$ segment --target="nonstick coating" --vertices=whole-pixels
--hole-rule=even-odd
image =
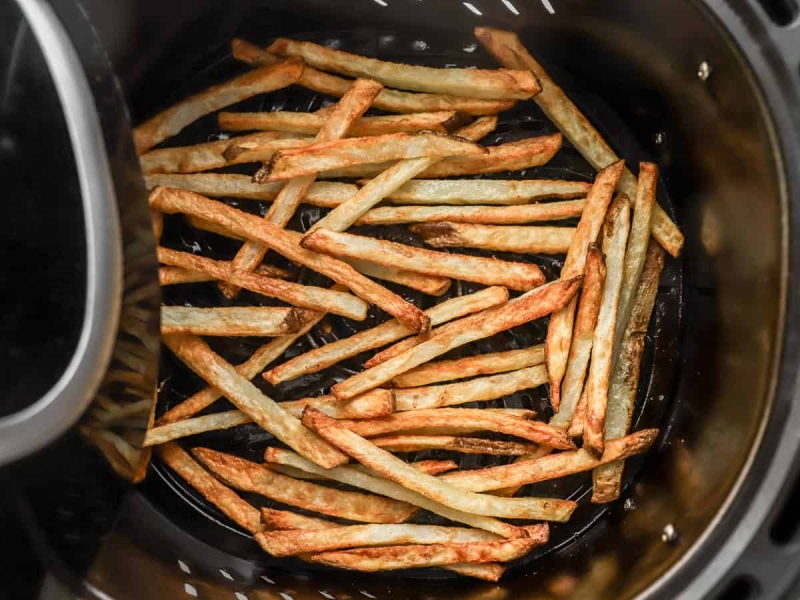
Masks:
[[[667,258],[644,355],[633,429],[664,426],[674,405],[673,389],[678,360],[683,298],[682,266],[679,260]],[[176,475],[156,462],[142,492],[170,519],[213,546],[264,567],[307,572],[323,571],[331,578],[331,569],[287,559],[276,560],[261,552],[248,534],[234,525]],[[475,43],[446,49],[432,48],[412,35],[364,29],[292,36],[344,50],[395,61],[435,66],[496,67]],[[529,572],[542,556],[568,550],[609,508],[590,504],[591,478],[582,474],[526,487],[520,494],[568,498],[578,501],[580,506],[569,523],[552,525],[551,542],[511,565],[510,572]],[[624,123],[608,107],[565,73],[552,69],[552,75],[635,172],[640,161],[649,159]],[[264,448],[275,441],[271,435],[252,424],[225,431],[198,435],[179,441],[184,448],[206,446],[261,462]],[[162,245],[219,259],[232,259],[240,243],[190,228],[181,215],[166,218]],[[327,370],[273,387],[259,376],[254,383],[276,401],[325,394],[331,385],[360,370],[366,353]],[[499,116],[498,128],[482,142],[492,145],[557,131],[530,100]],[[289,349],[280,361],[378,324],[388,316],[374,306],[363,323],[328,317]],[[287,110],[312,111],[333,103],[335,99],[296,86],[240,103],[229,110],[256,111]],[[518,172],[490,175],[494,178],[557,178],[591,181],[596,173],[566,140],[562,149],[548,165]],[[449,358],[524,347],[544,342],[548,319],[543,319],[458,349],[441,358]],[[159,415],[206,385],[166,351],[161,363]],[[222,56],[165,99],[164,106],[243,71],[243,67],[230,56]],[[163,300],[166,305],[218,306],[232,304],[218,292],[215,282],[165,287]],[[543,421],[552,415],[545,386],[488,402],[463,405],[535,409]],[[464,470],[509,462],[509,458],[430,451],[405,455],[408,460],[443,458],[456,460]],[[209,339],[210,346],[235,365],[246,359],[264,339]],[[215,114],[199,120],[167,144],[186,145],[220,138]],[[474,292],[484,286],[456,281],[449,292],[439,300],[400,286],[387,286],[420,307],[427,308],[448,297]],[[423,242],[402,226],[353,228],[353,232],[421,246]],[[558,276],[563,257],[495,253],[498,258],[537,263],[550,281]],[[288,228],[305,231],[327,211],[303,204]],[[647,460],[646,456],[628,460],[621,503]],[[433,569],[392,572],[389,576],[425,579],[454,577],[449,572]],[[268,203],[228,199],[227,203],[249,212],[265,215]],[[246,291],[234,303],[238,305],[273,305],[281,303]],[[327,285],[330,281],[302,268],[298,274],[300,282]],[[657,201],[674,216],[668,189],[661,181]],[[256,505],[285,507],[257,495],[244,495]],[[202,414],[231,409],[227,400],[220,400]],[[444,523],[438,516],[423,516],[413,522]],[[285,260],[271,252],[268,261],[289,267]],[[253,164],[225,171],[252,173]],[[483,251],[457,250],[478,255],[490,255]]]

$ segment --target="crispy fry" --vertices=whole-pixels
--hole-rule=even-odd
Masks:
[[[620,161],[601,171],[597,176],[587,198],[587,204],[583,212],[562,269],[561,277],[566,278],[584,273],[586,256],[589,243],[594,242],[597,238],[624,164]],[[546,343],[546,357],[550,383],[551,400],[555,409],[560,407],[561,383],[566,371],[566,365],[571,344],[574,315],[577,302],[574,298],[567,306],[553,315],[549,321]]]
[[[269,530],[308,530],[343,527],[337,523],[288,511],[273,509],[266,507],[261,507],[261,519],[264,529]]]
[[[581,283],[582,276],[566,280],[558,280],[532,290],[496,308],[463,318],[439,329],[430,339],[377,366],[367,370],[333,386],[333,392],[338,398],[346,399],[385,383],[398,375],[462,345],[488,337],[522,324],[539,318],[560,309],[573,297]]]
[[[493,490],[509,486],[519,486],[562,477],[593,469],[599,465],[606,464],[644,452],[654,443],[659,433],[659,429],[645,429],[624,438],[609,441],[606,451],[599,460],[583,449],[554,454],[533,460],[517,462],[510,464],[474,470],[453,472],[442,475],[440,479],[466,491],[479,492]]]
[[[344,260],[361,273],[372,277],[406,286],[429,295],[439,296],[447,292],[452,284],[452,280],[447,278],[425,275],[384,265],[380,265],[355,259]]]
[[[305,67],[302,61],[290,59],[276,64],[260,68],[203,91],[159,113],[138,127],[134,129],[133,136],[137,152],[141,154],[164,140],[178,133],[185,127],[199,118],[219,109],[259,94],[266,93],[288,86],[298,81]]]
[[[648,248],[644,266],[638,286],[639,290],[631,312],[630,319],[622,341],[620,354],[609,385],[608,404],[605,427],[606,450],[618,438],[625,436],[630,429],[638,387],[640,365],[645,343],[645,337],[657,294],[661,271],[664,263],[664,251],[655,241],[651,241]],[[593,491],[592,502],[611,502],[619,497],[624,463],[622,459],[593,470]],[[641,186],[645,178],[640,177]]]
[[[151,209],[150,211],[152,223],[154,237],[157,244],[160,243],[161,238],[163,233],[163,214],[159,211]]]
[[[541,81],[542,92],[533,98],[550,119],[567,137],[575,147],[594,168],[600,170],[616,162],[619,158],[588,120],[534,58],[530,55],[515,33],[478,26],[475,30],[476,39],[507,68],[528,69]],[[675,224],[657,203],[653,209],[653,235],[671,255],[678,257],[685,239]],[[637,180],[627,168],[621,178],[620,190],[633,199],[636,195]]]
[[[493,400],[522,390],[535,388],[547,382],[547,372],[543,364],[509,372],[477,378],[461,382],[435,386],[404,388],[395,390],[395,404],[397,412],[457,405],[472,402]]]
[[[570,351],[559,405],[552,406],[557,412],[550,421],[552,425],[568,427],[572,418],[584,386],[584,381],[591,354],[595,327],[601,303],[606,275],[606,269],[602,251],[592,242],[587,251],[583,287],[575,321]]]
[[[479,515],[510,518],[523,518],[540,520],[567,521],[577,505],[573,502],[551,499],[529,498],[505,498],[477,495],[470,492],[461,492],[436,477],[421,473],[403,461],[351,431],[342,423],[312,408],[307,408],[303,415],[303,424],[317,432],[321,436],[363,464],[380,473],[385,477],[433,500],[455,509]],[[476,562],[470,560],[457,562]]]
[[[585,421],[588,391],[588,387],[584,385],[583,390],[574,411],[572,419],[569,424],[568,433],[571,438],[578,438],[583,436]]]
[[[172,335],[163,337],[164,344],[192,370],[221,392],[240,410],[252,418],[254,422],[283,442],[311,460],[326,467],[341,464],[347,460],[341,453],[301,425],[300,421],[283,410],[271,399],[265,395],[248,380],[240,375],[232,366],[217,355],[201,340],[193,336],[181,335]]]
[[[530,453],[539,447],[535,444],[490,440],[479,438],[447,436],[404,435],[400,434],[371,438],[370,441],[379,447],[391,452],[414,452],[428,450],[446,450],[466,454],[480,454],[504,456],[522,456]]]
[[[275,54],[300,58],[313,67],[357,77],[370,77],[392,87],[430,93],[439,93],[487,99],[527,99],[542,90],[536,78],[530,71],[466,69],[452,68],[442,69],[387,62],[356,55],[311,43],[279,38],[266,50]]]
[[[205,448],[195,448],[192,452],[195,458],[224,482],[238,490],[255,493],[289,505],[298,507],[322,514],[366,523],[401,523],[412,516],[416,508],[406,503],[363,493],[338,490],[291,478],[244,459]]]
[[[409,229],[424,239],[427,244],[437,248],[465,247],[496,251],[537,254],[562,254],[568,251],[576,229],[567,227],[533,226],[504,226],[443,222],[412,225]]]
[[[417,179],[409,182],[387,196],[387,200],[397,204],[414,205],[418,204],[435,205],[522,205],[545,199],[569,199],[585,197],[592,184],[577,181],[537,179],[533,180],[496,180],[492,179],[436,180]]]
[[[194,270],[177,267],[167,266],[159,268],[159,283],[162,287],[171,285],[215,281],[216,277]],[[289,273],[282,269],[268,265],[261,265],[256,271],[257,275],[273,278],[286,279],[290,277]]]
[[[403,388],[421,386],[444,381],[449,381],[484,375],[489,375],[516,370],[538,365],[544,363],[544,345],[538,345],[532,347],[477,355],[458,359],[429,363],[413,369],[394,378],[392,382],[395,386]]]
[[[163,335],[188,333],[211,336],[264,336],[271,337],[294,333],[300,328],[300,321],[296,310],[291,308],[263,307],[227,307],[201,308],[178,306],[161,306],[161,331]]]
[[[144,442],[145,446],[159,445],[177,439],[211,431],[218,431],[252,422],[250,417],[238,410],[233,410],[183,420],[155,427],[148,431]]]
[[[302,138],[280,139],[262,143],[236,138],[226,147],[222,155],[225,160],[225,166],[269,161],[278,152],[285,150],[301,148],[311,146],[314,142],[313,138]]]
[[[155,451],[158,458],[185,480],[204,497],[232,520],[249,532],[254,533],[262,529],[258,510],[243,500],[233,491],[218,481],[206,471],[175,443],[170,443],[157,447]]]
[[[553,450],[550,446],[539,445],[536,449],[528,454],[517,457],[513,462],[524,462],[530,460],[534,460],[549,455]],[[516,495],[523,486],[512,486],[501,488],[491,491],[492,494],[507,497]]]
[[[488,155],[487,150],[477,144],[436,132],[421,132],[419,133],[398,133],[367,137],[353,138],[314,144],[307,147],[288,150],[276,153],[269,162],[255,174],[254,181],[259,183],[284,179],[363,164],[368,164],[416,158],[474,155]]]
[[[611,207],[604,227],[603,250],[606,257],[607,275],[604,286],[603,295],[595,329],[592,348],[592,358],[586,383],[587,389],[586,415],[583,436],[583,447],[597,455],[603,454],[605,423],[610,379],[613,356],[614,341],[619,295],[622,281],[624,260],[630,225],[630,209],[628,201],[624,199]]]
[[[391,112],[404,113],[451,110],[470,115],[490,115],[510,109],[514,104],[515,100],[488,100],[459,96],[405,92],[396,90],[383,89],[374,102],[375,108]],[[307,66],[297,84],[315,91],[332,96],[342,96],[350,87],[352,81]],[[233,56],[251,65],[260,65],[273,64],[281,59],[258,47],[238,39],[233,39]]]
[[[395,294],[365,277],[346,264],[300,248],[296,236],[255,216],[187,191],[160,187],[150,194],[150,204],[164,212],[189,214],[215,222],[228,228],[235,233],[264,244],[294,262],[308,267],[351,289],[356,295],[379,306],[415,331],[426,331],[430,325],[428,317],[421,311]]]
[[[323,229],[319,229],[304,237],[300,244],[304,248],[331,255],[367,260],[380,264],[397,267],[429,275],[449,277],[491,285],[503,285],[512,289],[525,291],[538,286],[545,282],[541,271],[536,265],[434,251],[383,240]]]
[[[348,338],[324,345],[292,359],[264,373],[264,378],[274,385],[297,378],[302,375],[320,371],[346,359],[411,335],[412,331],[396,320],[390,320],[374,328],[360,332]],[[504,303],[509,299],[507,289],[500,287],[491,287],[469,295],[453,298],[429,309],[425,313],[430,319],[432,324],[436,325]]]
[[[458,469],[458,464],[453,461],[424,460],[410,463],[409,464],[422,472],[434,475]],[[309,473],[293,467],[282,465],[273,464],[268,466],[273,470],[299,479],[318,480],[324,480],[330,478],[320,475]],[[348,465],[348,469],[352,469],[378,477],[382,477],[381,475],[370,469],[359,464]]]
[[[448,221],[452,223],[493,224],[508,225],[566,219],[580,216],[586,203],[583,199],[558,202],[509,206],[393,206],[379,207],[368,211],[354,224],[359,225],[383,225],[413,223],[436,223],[442,221]],[[490,180],[476,180],[476,182],[487,182]]]

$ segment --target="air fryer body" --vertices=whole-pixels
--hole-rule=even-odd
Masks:
[[[165,483],[154,475],[138,489],[119,486],[98,467],[86,471],[87,490],[108,501],[109,515],[119,508],[120,516],[99,529],[111,531],[80,566],[67,564],[65,548],[54,548],[54,561],[69,565],[86,590],[98,590],[117,600],[184,597],[313,598],[467,598],[480,593],[516,598],[566,597],[585,598],[780,598],[800,575],[800,550],[795,536],[800,517],[794,507],[800,403],[796,396],[799,317],[794,281],[800,256],[797,221],[800,114],[800,29],[792,16],[778,24],[757,2],[672,0],[597,2],[577,0],[512,0],[507,3],[399,0],[346,2],[229,0],[217,2],[86,1],[84,7],[122,83],[128,108],[135,123],[174,101],[196,74],[217,67],[234,35],[263,44],[276,36],[320,32],[358,32],[370,52],[380,56],[382,34],[409,42],[404,59],[432,64],[445,52],[480,53],[471,36],[473,26],[488,25],[514,29],[549,69],[566,75],[609,107],[633,131],[638,145],[658,165],[687,242],[681,260],[670,267],[683,283],[671,309],[680,312],[681,329],[670,345],[652,350],[675,358],[654,380],[644,382],[646,402],[662,410],[663,443],[648,456],[636,481],[625,490],[625,499],[600,514],[569,544],[521,570],[512,570],[498,588],[460,581],[310,572],[298,561],[269,566],[248,559],[237,536],[218,534],[228,525],[188,506],[177,494],[164,494]],[[35,531],[55,532],[57,522],[46,518],[54,502],[38,507],[36,500],[53,492],[57,475],[48,471],[23,507]],[[93,540],[100,539],[81,523],[76,530]],[[31,470],[22,464],[15,474],[25,479]],[[68,2],[58,0],[58,13],[68,14]],[[140,183],[130,184],[145,205]],[[670,394],[649,394],[664,387]]]

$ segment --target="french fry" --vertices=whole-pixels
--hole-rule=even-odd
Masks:
[[[394,378],[392,382],[394,386],[402,388],[423,386],[443,381],[449,381],[484,375],[489,375],[516,370],[538,365],[544,363],[544,345],[531,346],[533,347],[477,355],[456,359],[425,364],[404,373]]]
[[[611,207],[604,226],[603,249],[606,258],[607,276],[605,281],[602,300],[595,329],[592,348],[592,358],[586,383],[587,389],[586,415],[583,436],[583,447],[597,455],[603,454],[605,424],[611,371],[619,296],[622,281],[624,260],[630,225],[630,209],[628,201],[624,199]]]
[[[302,375],[317,372],[357,355],[411,335],[414,332],[396,320],[390,320],[374,328],[360,332],[350,337],[327,344],[296,357],[264,373],[264,378],[274,385],[297,378]],[[507,289],[500,287],[491,287],[472,294],[449,299],[425,311],[431,322],[436,325],[504,303],[509,299]]]
[[[422,472],[434,475],[458,469],[458,464],[453,461],[424,460],[410,463],[409,464]],[[282,465],[273,464],[268,466],[273,470],[299,479],[316,480],[325,480],[330,478],[319,475],[309,473],[293,467]],[[382,477],[381,475],[359,464],[348,465],[348,469],[352,469],[378,477]]]
[[[334,256],[364,260],[430,275],[449,277],[491,285],[501,285],[517,290],[526,291],[541,285],[545,281],[542,272],[536,265],[486,258],[438,252],[383,240],[323,229],[319,229],[303,237],[300,245],[307,249]]]
[[[382,477],[354,469],[353,466],[347,466],[324,469],[303,458],[295,453],[275,447],[268,447],[265,451],[265,462],[290,466],[323,476],[345,484],[414,505],[444,517],[452,521],[469,525],[475,528],[486,530],[506,538],[524,537],[528,534],[523,528],[517,527],[493,518],[464,512],[450,508]]]
[[[538,445],[536,449],[529,453],[518,457],[513,460],[517,463],[530,460],[534,460],[548,455],[554,450],[548,446]],[[523,486],[511,486],[509,487],[505,487],[494,490],[491,493],[495,495],[507,497],[513,496],[517,494]]]
[[[565,477],[579,472],[588,471],[600,465],[607,464],[644,452],[652,446],[659,433],[659,429],[645,429],[624,438],[619,438],[608,443],[606,452],[598,459],[585,449],[581,449],[549,455],[541,458],[481,469],[452,472],[441,475],[440,479],[458,488],[473,492],[483,492],[510,486],[520,486],[547,480]]]
[[[592,242],[588,247],[585,266],[583,287],[575,321],[570,351],[559,405],[553,408],[558,411],[551,419],[550,424],[563,427],[569,426],[584,387],[584,381],[592,350],[594,332],[601,303],[606,275],[606,268],[602,251]]]
[[[159,283],[162,287],[172,285],[215,281],[216,277],[194,270],[177,267],[167,266],[159,268]],[[268,265],[261,265],[256,271],[257,275],[273,278],[286,279],[290,277],[289,273],[282,269]]]
[[[584,199],[557,202],[508,206],[388,206],[375,208],[365,213],[355,224],[360,225],[385,225],[411,223],[435,223],[443,221],[454,223],[488,224],[509,225],[566,219],[580,216],[586,204]],[[475,180],[481,184],[490,180]]]
[[[239,497],[236,493],[221,483],[206,471],[187,453],[174,443],[168,443],[156,448],[155,452],[159,459],[188,483],[204,497],[233,521],[249,532],[254,533],[262,529],[259,511]]]
[[[415,331],[423,332],[430,327],[429,319],[423,312],[393,293],[360,274],[347,264],[301,249],[296,236],[258,217],[184,190],[158,187],[150,195],[150,205],[167,213],[182,213],[200,217],[226,227],[235,233],[264,244],[294,262],[308,267],[346,286],[361,298],[379,306]]]
[[[515,100],[488,100],[449,95],[416,93],[383,89],[374,102],[374,108],[391,112],[404,113],[451,110],[470,115],[490,115],[510,109],[514,104]],[[298,84],[315,91],[332,96],[342,96],[350,87],[351,81],[316,69],[307,65]],[[258,47],[238,39],[234,39],[232,44],[234,57],[251,65],[260,65],[273,64],[281,59]]]
[[[416,508],[406,503],[358,492],[350,492],[321,486],[307,481],[297,480],[275,472],[260,465],[235,456],[219,452],[206,448],[194,448],[192,452],[195,458],[225,483],[241,491],[255,493],[283,503],[326,515],[360,522],[375,523],[401,523],[412,516]]]
[[[119,476],[130,481],[134,480],[134,468],[139,460],[140,450],[134,447],[126,440],[109,429],[80,425],[80,431],[83,437],[94,445],[103,455],[109,464]]]
[[[279,510],[266,507],[261,507],[261,521],[265,530],[308,530],[343,527],[337,523],[288,511]]]
[[[446,222],[442,222],[413,225],[408,229],[420,236],[428,245],[438,248],[465,247],[496,251],[501,251],[525,254],[562,254],[568,251],[576,229],[567,227],[535,226],[504,226]]]
[[[494,496],[483,496],[461,491],[433,476],[421,473],[403,461],[351,431],[343,424],[312,408],[308,408],[304,411],[302,422],[332,444],[338,447],[350,456],[389,479],[446,506],[478,515],[511,518],[521,518],[562,522],[568,520],[577,505],[573,502],[561,500],[534,498],[502,498]],[[471,560],[461,560],[456,562],[476,562]]]
[[[466,69],[452,68],[442,69],[387,62],[352,54],[311,43],[279,38],[266,50],[277,55],[301,58],[308,64],[318,69],[340,73],[356,77],[370,77],[392,87],[430,93],[438,93],[487,99],[528,99],[542,90],[536,78],[530,71]]]
[[[326,116],[315,113],[309,113],[285,111],[244,113],[221,112],[218,116],[220,129],[237,131],[258,130],[276,130],[311,135],[316,135],[324,124]],[[448,133],[448,123],[456,122],[456,111],[440,111],[435,112],[369,117],[363,117],[353,123],[347,133],[348,137],[363,137],[390,133],[409,132],[428,130]]]
[[[438,277],[420,274],[405,270],[354,259],[344,260],[361,273],[368,276],[406,286],[429,295],[440,296],[447,292],[452,284],[452,280],[444,277]]]
[[[606,451],[619,438],[625,436],[630,429],[638,387],[640,366],[645,343],[645,337],[657,294],[661,271],[664,263],[664,251],[655,241],[651,241],[648,248],[644,266],[638,286],[639,290],[636,297],[622,342],[620,355],[609,385],[608,404],[605,426]],[[619,498],[624,463],[621,459],[595,469],[593,473],[593,489],[592,502],[609,502]],[[640,185],[644,185],[644,179],[640,173]]]
[[[327,467],[338,465],[347,461],[345,456],[304,427],[298,420],[279,407],[274,401],[265,395],[248,380],[240,375],[232,366],[216,354],[200,338],[184,335],[163,336],[163,343],[192,370],[221,392],[240,410],[251,418],[261,427],[314,462]]]
[[[500,306],[460,319],[441,328],[429,339],[377,366],[369,369],[333,386],[332,391],[338,398],[347,399],[378,386],[407,371],[464,344],[483,339],[559,310],[573,297],[581,283],[582,276],[566,280],[558,280],[534,289]]]
[[[579,399],[574,411],[572,419],[569,424],[568,433],[571,438],[578,438],[583,436],[585,421],[588,391],[588,387],[584,385]]]
[[[295,333],[300,327],[300,321],[296,310],[291,308],[263,307],[227,307],[201,308],[178,306],[161,306],[161,331],[163,335],[178,334],[193,334],[211,336],[263,336],[272,337]]]
[[[388,195],[386,199],[396,204],[409,205],[508,205],[524,205],[544,199],[571,199],[585,197],[591,187],[589,183],[577,181],[538,179],[528,180],[464,179],[432,180],[416,179],[406,183],[397,190]]]
[[[284,150],[302,148],[310,146],[314,143],[313,138],[303,138],[279,139],[263,143],[250,141],[238,138],[234,138],[221,154],[225,160],[225,166],[269,161],[276,153]]]
[[[136,151],[140,154],[179,132],[188,125],[201,117],[219,109],[259,94],[266,93],[286,87],[298,81],[304,69],[304,62],[290,59],[276,64],[257,69],[194,95],[161,112],[134,129],[133,135]]]
[[[159,244],[163,233],[163,215],[160,211],[154,210],[150,211],[151,216],[153,229],[153,233],[156,243]]]
[[[183,420],[155,427],[148,430],[145,438],[144,445],[149,446],[164,444],[177,439],[211,431],[219,431],[252,422],[250,417],[238,410],[232,410]]]
[[[439,133],[431,132],[397,133],[366,137],[351,138],[315,144],[306,147],[287,150],[276,153],[265,166],[254,175],[254,181],[259,183],[285,179],[358,165],[425,157],[439,157],[473,155],[488,155],[487,150],[477,144]]]
[[[571,246],[568,251],[561,274],[562,279],[584,273],[586,256],[589,243],[594,242],[597,238],[624,164],[620,161],[601,171],[597,176],[587,198],[587,202],[578,225]],[[558,409],[560,405],[561,383],[566,371],[566,365],[571,344],[574,317],[577,300],[573,299],[567,306],[553,315],[549,321],[546,342],[546,359],[550,382],[550,394],[554,409]]]
[[[503,456],[522,456],[530,453],[539,447],[535,444],[490,440],[479,438],[447,436],[404,435],[400,434],[371,438],[370,441],[377,446],[391,452],[415,452],[427,450],[444,450],[467,454],[479,454]]]
[[[507,68],[528,69],[538,78],[542,86],[542,92],[533,98],[550,119],[567,137],[577,149],[595,169],[602,170],[620,159],[594,127],[534,58],[530,55],[515,33],[478,26],[475,30],[476,39]],[[685,239],[679,229],[660,206],[656,204],[653,209],[652,225],[654,238],[675,258],[679,255]],[[637,180],[627,168],[621,177],[620,190],[631,198],[636,197]]]
[[[547,382],[547,372],[543,364],[504,373],[481,377],[461,382],[435,386],[404,388],[395,390],[395,411],[411,411],[463,404],[470,402],[493,400],[522,390],[535,388]]]
[[[458,435],[474,433],[480,431],[491,431],[517,437],[559,449],[570,449],[574,447],[563,430],[538,421],[533,421],[510,414],[484,409],[440,408],[438,409],[423,409],[398,413],[380,418],[365,420],[340,420],[340,424],[360,436],[368,438],[404,432],[418,432],[422,430],[447,431],[449,435]]]

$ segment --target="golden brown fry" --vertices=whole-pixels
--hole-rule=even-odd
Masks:
[[[238,410],[233,410],[183,420],[168,424],[162,425],[149,429],[144,442],[145,446],[160,445],[176,439],[211,431],[218,431],[252,422],[250,417]]]
[[[459,96],[405,92],[396,90],[383,89],[374,102],[374,108],[391,112],[404,113],[450,110],[469,115],[490,115],[510,109],[514,104],[515,100],[488,100]],[[349,88],[352,81],[306,66],[298,84],[318,92],[333,96],[342,96]],[[234,57],[251,65],[263,65],[272,64],[280,59],[267,51],[239,39],[234,39],[232,45]]]
[[[232,366],[216,354],[199,338],[186,335],[163,336],[163,343],[192,370],[225,395],[237,408],[250,417],[261,427],[314,462],[327,467],[338,465],[347,461],[346,457],[307,429],[295,418],[282,409],[271,399],[265,395],[248,380],[240,375]]]
[[[569,199],[585,197],[592,185],[588,183],[576,181],[536,179],[532,180],[456,179],[436,180],[417,179],[407,183],[387,196],[387,200],[397,204],[414,205],[420,204],[431,205],[522,205],[544,199]]]
[[[191,333],[190,334],[213,336],[261,336],[272,337],[294,333],[300,329],[300,321],[296,310],[291,308],[265,307],[229,307],[201,308],[178,306],[161,306],[161,331],[163,335]]]
[[[396,411],[410,411],[463,404],[470,402],[493,400],[522,390],[534,388],[547,383],[547,373],[544,364],[517,370],[444,385],[396,389],[395,394]]]
[[[150,212],[152,221],[153,233],[156,243],[159,244],[163,233],[163,214],[159,211],[150,209]]]
[[[424,460],[408,463],[412,466],[422,472],[434,475],[458,469],[458,464],[453,461]],[[330,478],[320,475],[309,473],[297,468],[283,465],[273,464],[268,467],[280,473],[282,473],[299,479],[316,480],[324,480]],[[371,475],[377,477],[382,477],[381,475],[359,464],[351,464],[347,468]]]
[[[383,240],[323,229],[319,229],[305,236],[301,242],[301,247],[330,255],[360,259],[430,275],[448,277],[491,285],[501,285],[517,290],[527,291],[544,283],[545,279],[540,269],[534,264],[505,261],[497,259],[452,254],[444,252],[438,252]]]
[[[396,320],[390,320],[374,328],[360,332],[348,338],[324,345],[292,359],[264,373],[264,378],[274,385],[297,378],[302,375],[320,371],[346,359],[411,335],[412,331]],[[504,303],[508,300],[508,293],[505,288],[491,287],[469,295],[449,299],[427,310],[425,314],[430,318],[432,324],[436,325]]]
[[[587,251],[583,287],[575,321],[570,351],[559,405],[555,401],[553,407],[556,412],[550,422],[553,425],[568,427],[571,421],[584,386],[584,381],[591,354],[595,327],[601,303],[606,275],[606,269],[602,251],[592,242]]]
[[[301,138],[279,139],[262,143],[236,138],[226,147],[222,155],[225,160],[225,166],[269,161],[277,152],[289,149],[294,149],[308,147],[314,143],[313,138]]]
[[[394,378],[392,382],[395,386],[403,388],[421,386],[444,381],[449,381],[484,375],[489,375],[516,370],[538,365],[544,363],[544,345],[538,345],[532,347],[471,356],[463,358],[430,363],[415,368]]]
[[[528,69],[541,81],[542,92],[533,98],[550,119],[567,137],[577,149],[595,169],[600,170],[619,160],[619,158],[594,127],[534,58],[530,55],[515,33],[478,26],[475,30],[476,37],[487,50],[496,57],[501,64],[507,68]],[[680,231],[661,207],[656,204],[653,210],[653,235],[671,255],[677,257],[684,243],[684,238]],[[637,183],[636,179],[627,168],[621,177],[620,190],[631,198],[635,198]]]
[[[452,284],[452,280],[447,278],[425,275],[387,266],[354,259],[344,260],[361,273],[368,276],[406,286],[429,295],[440,296],[447,292]]]
[[[260,465],[235,456],[204,448],[196,448],[191,451],[195,458],[227,484],[239,490],[258,494],[292,506],[331,516],[367,523],[401,523],[412,516],[416,508],[406,503],[363,493],[345,491],[321,486],[310,482],[297,480],[275,472]]]
[[[354,224],[359,225],[382,225],[412,223],[437,223],[443,221],[454,223],[490,224],[508,225],[566,219],[580,216],[586,203],[583,199],[558,202],[509,206],[393,206],[379,207],[368,211]],[[476,180],[476,182],[486,182],[490,180]]]
[[[159,283],[162,287],[170,285],[215,281],[217,278],[202,272],[179,267],[168,266],[159,268]],[[260,265],[255,273],[260,276],[281,279],[288,279],[291,275],[288,271],[269,265]]]
[[[235,233],[264,244],[294,262],[308,267],[347,287],[360,297],[379,306],[415,331],[423,332],[430,327],[429,319],[423,312],[393,293],[360,274],[347,264],[305,250],[300,247],[296,236],[255,216],[187,191],[170,188],[157,188],[150,195],[150,205],[168,213],[182,213],[200,217],[227,227]]]
[[[400,374],[422,364],[455,348],[479,339],[483,339],[527,322],[534,320],[558,310],[571,300],[581,284],[582,276],[566,280],[558,280],[534,289],[514,299],[499,307],[487,310],[461,319],[441,328],[429,339],[393,358],[377,366],[367,370],[333,386],[333,392],[338,398],[346,399],[383,384]]]
[[[568,429],[568,433],[571,438],[578,438],[583,436],[585,421],[588,391],[588,387],[584,385],[583,390],[574,411],[573,416]]]
[[[501,251],[525,254],[562,254],[568,251],[576,229],[568,227],[534,226],[505,226],[444,222],[413,225],[408,229],[424,239],[427,244],[437,248],[467,247],[495,251]]]
[[[622,281],[624,260],[630,225],[630,207],[628,201],[624,199],[611,207],[604,226],[603,251],[606,257],[607,274],[593,339],[591,363],[586,383],[587,391],[586,415],[583,436],[583,447],[596,455],[603,454],[605,424],[614,345],[614,341],[619,295]]]
[[[343,527],[337,523],[325,520],[298,514],[293,512],[261,507],[261,520],[263,525],[263,529],[270,530],[308,530]]]
[[[257,69],[194,95],[161,112],[134,129],[133,136],[137,152],[141,154],[166,139],[178,133],[185,127],[199,118],[219,109],[259,94],[266,93],[288,86],[298,81],[304,69],[304,63],[300,60],[289,60]]]
[[[584,273],[587,249],[589,244],[597,239],[615,188],[624,165],[619,161],[599,173],[589,193],[586,204],[562,269],[561,278],[567,278]],[[550,319],[546,341],[546,357],[550,383],[551,400],[554,407],[560,407],[561,383],[566,371],[566,365],[571,344],[574,315],[578,299],[574,299],[567,306],[553,315]]]
[[[414,452],[428,450],[446,450],[466,454],[480,454],[504,456],[522,456],[530,453],[539,447],[535,444],[490,440],[479,438],[447,436],[405,435],[399,434],[371,438],[370,441],[377,446],[391,452]]]
[[[243,500],[233,491],[218,481],[206,471],[175,443],[169,443],[155,448],[156,456],[188,483],[210,502],[232,520],[249,532],[254,533],[262,529],[258,510]]]

